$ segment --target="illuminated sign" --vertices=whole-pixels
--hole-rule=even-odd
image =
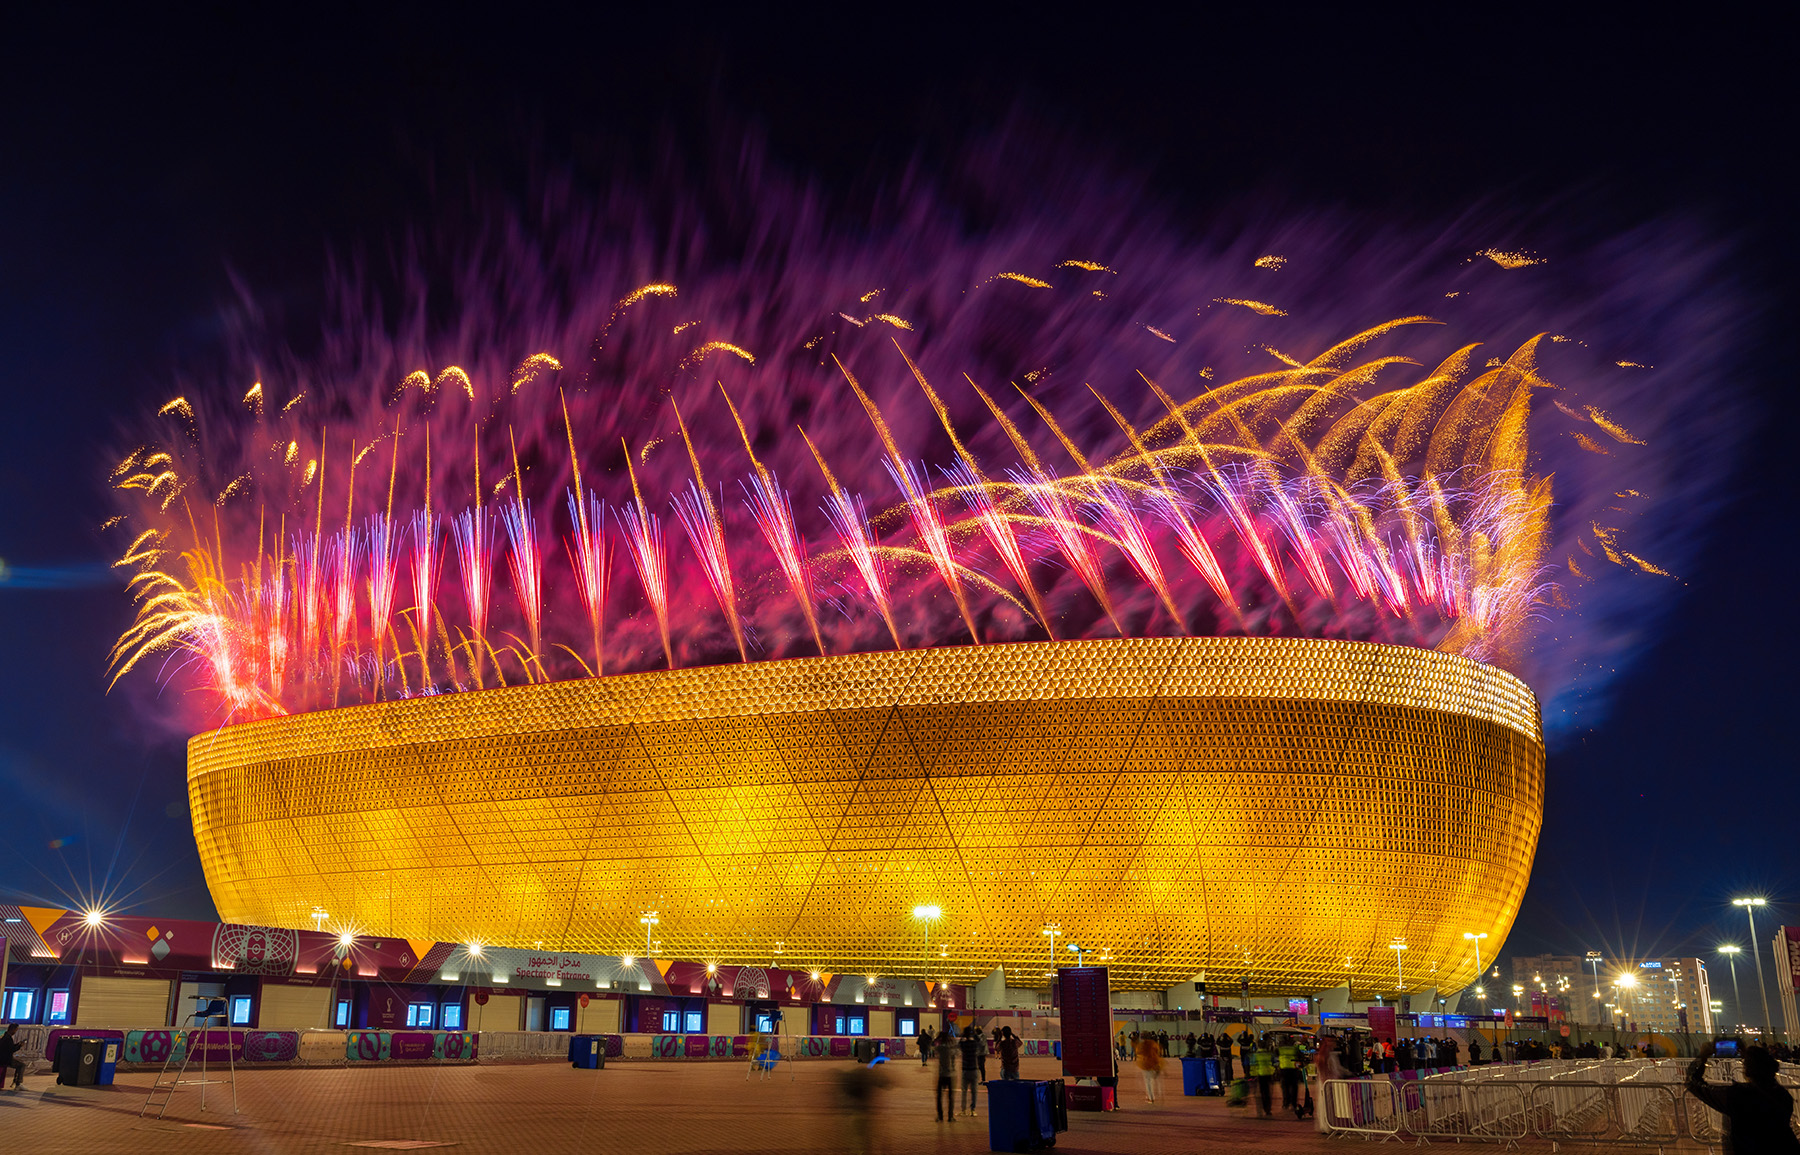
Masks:
[[[1663,965],[1661,961],[1645,961],[1638,964],[1644,968],[1661,969]]]

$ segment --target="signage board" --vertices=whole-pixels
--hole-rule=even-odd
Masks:
[[[1059,969],[1062,1019],[1062,1059],[1065,1076],[1073,1078],[1110,1078],[1116,1074],[1108,968],[1099,966],[1063,968]]]
[[[1395,1008],[1388,1006],[1376,1006],[1368,1009],[1366,1013],[1371,1035],[1377,1039],[1388,1041],[1397,1041]]]

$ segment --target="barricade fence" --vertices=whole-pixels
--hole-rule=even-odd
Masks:
[[[390,1062],[455,1063],[545,1062],[567,1060],[573,1033],[535,1031],[328,1030],[324,1029],[274,1030],[157,1027],[133,1030],[26,1026],[19,1030],[20,1056],[33,1074],[50,1069],[59,1039],[69,1037],[112,1039],[120,1044],[120,1065],[128,1068],[178,1064],[192,1051],[194,1061],[242,1063],[253,1066],[340,1066]],[[904,1037],[878,1038],[842,1036],[650,1034],[599,1034],[607,1059],[661,1061],[724,1060],[748,1061],[760,1043],[790,1060],[851,1059],[857,1054],[857,1043],[867,1044],[867,1056],[889,1059],[918,1058],[917,1039]],[[1020,1055],[1048,1057],[1054,1053],[1055,1040],[1020,1039]]]
[[[1716,1148],[1723,1142],[1723,1121],[1719,1114],[1685,1091],[1687,1059],[1554,1060],[1329,1080],[1318,1089],[1327,1132],[1369,1137],[1492,1141],[1511,1145],[1532,1137],[1556,1144],[1670,1146],[1685,1139]],[[1707,1081],[1727,1084],[1741,1075],[1737,1061],[1714,1060],[1707,1065]],[[1786,1086],[1800,1088],[1800,1067],[1784,1064],[1777,1077]]]

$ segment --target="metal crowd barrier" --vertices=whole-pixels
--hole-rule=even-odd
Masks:
[[[1380,1075],[1328,1081],[1319,1089],[1327,1132],[1370,1137],[1491,1141],[1513,1145],[1531,1138],[1562,1144],[1672,1147],[1685,1139],[1715,1149],[1723,1143],[1723,1117],[1685,1091],[1687,1060],[1550,1061],[1433,1072],[1417,1078]],[[1709,1064],[1707,1078],[1716,1085],[1739,1077],[1737,1062],[1716,1060]],[[1784,1065],[1777,1079],[1785,1085],[1800,1088],[1800,1067]],[[1800,1135],[1799,1113],[1793,1123]]]
[[[1396,1137],[1402,1127],[1403,1113],[1397,1086],[1392,1080],[1380,1079],[1329,1080],[1324,1087],[1324,1104],[1327,1130],[1336,1133],[1361,1134],[1365,1136]]]

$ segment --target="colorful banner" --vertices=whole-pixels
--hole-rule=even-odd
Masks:
[[[471,1062],[478,1058],[479,1036],[477,1032],[382,1031],[354,1030],[346,1034],[346,1059],[355,1062],[405,1061],[430,1061],[435,1060]]]

